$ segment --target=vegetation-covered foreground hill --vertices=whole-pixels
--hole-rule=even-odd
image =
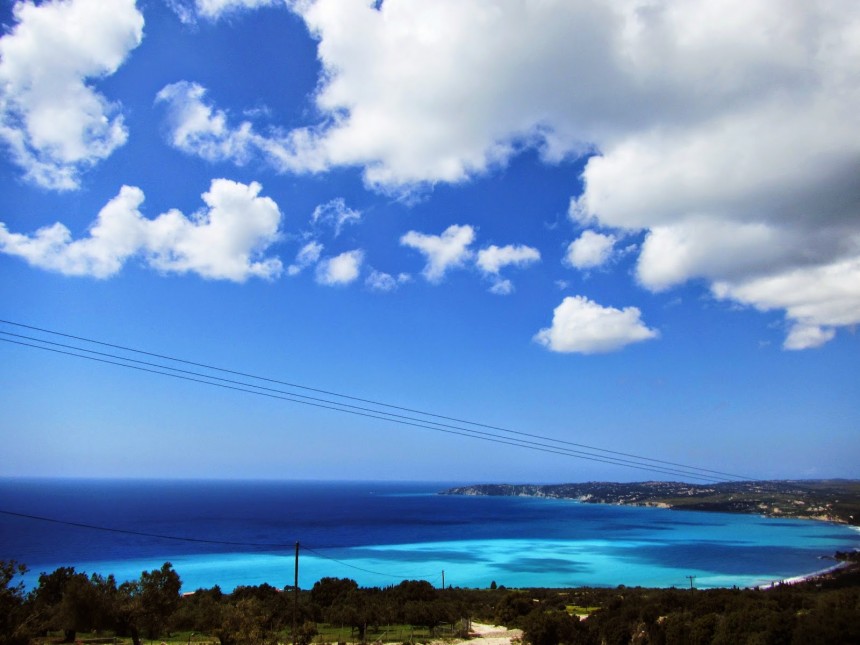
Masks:
[[[470,620],[524,629],[523,643],[531,645],[614,645],[733,644],[854,645],[860,642],[860,573],[856,562],[848,562],[845,569],[802,584],[763,589],[651,589],[641,588],[507,589],[494,583],[487,589],[435,588],[427,581],[405,581],[387,588],[362,588],[352,579],[322,578],[309,590],[282,590],[265,584],[224,593],[217,587],[182,595],[180,579],[169,563],[154,571],[142,573],[139,580],[117,584],[113,577],[88,576],[67,567],[40,576],[38,587],[27,593],[15,580],[21,568],[0,560],[0,645],[52,645],[59,642],[110,643],[117,645],[142,645],[146,642],[207,645],[275,645],[292,641],[304,645],[315,643],[454,643],[469,631]],[[858,554],[842,554],[850,561]]]
[[[674,509],[757,514],[776,517],[808,518],[842,523],[856,526],[860,525],[860,480],[782,480],[778,481],[750,481],[713,484],[696,484],[656,481],[629,483],[595,482],[541,485],[525,484],[484,484],[452,488],[442,494],[506,496],[527,496],[577,500],[581,502],[628,505],[655,506]]]

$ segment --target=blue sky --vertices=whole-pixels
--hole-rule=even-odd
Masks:
[[[0,319],[359,397],[601,448],[759,478],[860,477],[858,326],[860,322],[860,59],[857,3],[799,6],[774,1],[466,2],[219,0],[70,0],[3,3],[0,9]],[[672,478],[661,474],[403,426],[129,370],[4,342],[0,348],[3,476],[250,477],[523,481]],[[3,339],[12,333],[59,339],[2,323]]]

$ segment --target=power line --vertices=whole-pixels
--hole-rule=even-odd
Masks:
[[[16,322],[0,319],[1,323],[103,346],[220,372],[327,395],[354,401],[469,425],[535,439],[545,440],[607,454],[633,458],[637,460],[689,469],[704,473],[708,473],[736,479],[753,481],[753,478],[717,470],[690,466],[684,464],[622,452],[520,431],[401,406],[331,391],[212,365],[188,360],[169,355],[156,353],[98,340]]]
[[[699,474],[700,468],[682,466],[683,471],[602,455],[595,455],[567,448],[507,437],[501,437],[487,432],[454,426],[424,419],[416,419],[378,410],[374,410],[313,397],[302,397],[309,400],[300,400],[293,397],[302,395],[274,390],[257,385],[229,380],[167,366],[159,365],[88,349],[55,343],[30,337],[23,337],[37,342],[110,357],[117,360],[110,360],[3,338],[5,342],[146,372],[257,395],[397,423],[404,425],[475,438],[497,443],[579,458],[612,465],[619,465],[664,474],[675,475],[708,481],[723,479]],[[0,330],[5,335],[21,338],[22,336]],[[139,365],[129,365],[130,361]]]
[[[382,415],[390,414],[373,410],[361,411],[354,409],[345,409],[340,403],[334,402],[321,403],[293,398],[293,394],[282,395],[246,388],[258,387],[247,383],[247,387],[242,387],[206,380],[209,376],[203,375],[199,378],[106,359],[4,338],[0,338],[3,342],[116,366],[245,393],[366,417],[418,428],[482,440],[494,443],[576,458],[663,474],[674,475],[705,481],[729,481],[725,479],[696,473],[665,468],[599,455],[593,455],[572,449],[523,440],[499,437],[486,432],[461,428],[456,430],[429,424],[437,422],[419,420],[409,421]],[[113,356],[121,361],[123,357]]]
[[[292,392],[159,364],[95,350],[2,331],[4,335],[33,341],[41,344],[37,345],[0,338],[7,342],[143,371],[288,401],[428,429],[536,450],[561,454],[598,462],[708,481],[725,481],[729,478],[750,480],[750,478],[730,473],[641,456],[509,429],[361,398],[174,357],[6,320],[0,319],[1,323],[84,342],[251,379],[322,394],[432,418],[419,419],[415,417]],[[433,420],[437,419],[504,432],[516,436],[510,437]],[[108,358],[102,359],[73,352],[84,352]],[[72,352],[45,347],[46,344],[74,351]],[[571,449],[565,446],[574,446],[591,452]],[[555,445],[540,443],[548,441]]]
[[[413,578],[428,579],[434,577],[435,573],[427,575],[423,574],[411,574],[406,576],[387,574],[370,570],[350,564],[341,560],[325,555],[314,549],[302,544],[302,550],[310,552],[321,558],[335,562],[343,566],[360,571],[377,575],[399,579]]]
[[[224,546],[235,546],[255,548],[265,548],[290,549],[294,548],[295,542],[289,543],[272,543],[229,541],[181,536],[169,535],[109,527],[22,513],[0,509],[0,514],[20,518],[103,532],[136,536],[164,540]],[[320,558],[334,562],[342,566],[379,576],[403,580],[411,578],[428,578],[435,574],[426,575],[408,574],[394,574],[381,572],[359,567],[321,553],[320,549],[350,548],[348,547],[326,547],[318,546],[311,548],[302,543],[302,549],[312,553]]]
[[[318,403],[332,404],[344,408],[341,412],[349,412],[353,410],[360,410],[367,413],[368,408],[319,398],[252,384],[232,379],[227,379],[150,362],[122,357],[107,353],[44,340],[4,331],[0,331],[3,334],[67,349],[85,352],[117,359],[162,370],[168,370],[184,375],[188,375],[244,387],[249,387],[290,397],[298,397],[306,401],[295,401],[290,398],[285,400],[301,403],[311,401]],[[384,417],[376,416],[372,417],[399,423],[401,419],[410,422],[416,421],[423,425],[418,427],[427,427],[423,424],[431,424],[439,429],[448,428],[455,430],[465,430],[471,436],[483,435],[489,437],[495,437],[496,435],[478,430],[473,430],[435,421],[429,421],[390,412],[383,412]],[[665,474],[691,476],[695,477],[698,473],[664,469],[660,469]],[[624,459],[613,458],[613,462],[603,462],[621,465],[640,466],[639,462],[634,462]],[[520,443],[508,445],[527,445],[551,448],[552,446],[531,441],[516,440]],[[572,455],[584,456],[588,454],[577,450],[561,448]],[[193,382],[206,383],[198,378],[190,378]],[[113,365],[122,365],[113,361],[104,361]],[[26,346],[47,349],[39,346],[26,344]],[[164,376],[172,376],[172,374],[163,373]],[[86,356],[80,356],[80,358],[91,358]],[[215,386],[220,383],[210,383]],[[80,355],[70,354],[74,356]],[[127,367],[135,367],[131,365]],[[244,389],[240,391],[248,391]]]
[[[137,364],[132,365],[37,345],[1,338],[6,342],[105,363],[181,379],[289,401],[388,421],[428,429],[534,449],[545,449],[556,454],[563,454],[605,463],[642,469],[663,474],[677,475],[709,481],[715,478],[702,476],[697,472],[690,472],[691,468],[684,467],[685,471],[650,465],[619,458],[594,455],[577,450],[532,441],[517,439],[510,441],[487,432],[396,414],[294,393],[213,376],[139,360],[122,357],[111,354],[16,334],[0,330],[0,334],[42,343],[70,350],[80,351]],[[291,397],[299,397],[306,400],[296,400]],[[172,370],[165,373],[159,370]],[[205,379],[213,379],[216,383]]]
[[[248,384],[242,387],[207,380],[209,376],[195,373],[198,378],[125,363],[19,341],[1,338],[4,342],[98,362],[198,383],[316,407],[440,432],[479,439],[495,443],[530,449],[555,454],[574,457],[597,462],[634,468],[663,474],[676,475],[707,481],[718,479],[711,476],[706,477],[694,472],[689,472],[641,464],[637,462],[602,456],[597,456],[566,448],[517,439],[501,438],[486,432],[462,428],[447,429],[436,422],[420,420],[407,421],[402,418],[392,418],[389,413],[379,411],[362,409],[345,409],[341,403],[328,401],[321,403],[293,398],[294,394],[281,395],[246,388],[256,386]],[[120,361],[127,360],[122,357],[112,356]]]
[[[253,543],[217,540],[159,534],[89,524],[9,511],[0,509],[0,514],[21,518],[92,530],[166,540],[217,545],[268,548],[292,548],[294,544],[266,543]]]

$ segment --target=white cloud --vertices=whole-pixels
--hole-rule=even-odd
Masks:
[[[196,0],[195,4],[198,14],[210,20],[216,20],[225,14],[244,9],[254,9],[268,6],[272,6],[283,3],[283,0]]]
[[[206,91],[200,84],[182,81],[165,86],[157,95],[156,102],[168,104],[168,119],[171,126],[170,141],[173,146],[187,153],[197,155],[210,162],[229,160],[240,165],[246,163],[254,150],[257,135],[253,133],[250,122],[244,122],[238,128],[232,129],[228,126],[228,117],[226,113],[215,109],[202,101]]]
[[[324,259],[317,264],[316,275],[316,281],[320,284],[328,286],[334,286],[350,284],[358,278],[364,257],[364,252],[359,249],[346,252],[334,257]]]
[[[198,156],[210,162],[228,161],[240,165],[247,163],[252,158],[261,157],[277,171],[299,173],[323,171],[330,167],[322,151],[316,149],[316,136],[312,129],[300,129],[284,134],[275,133],[268,135],[258,133],[252,123],[246,120],[236,125],[231,125],[228,113],[205,101],[206,89],[199,84],[186,81],[181,81],[166,86],[157,94],[156,102],[166,105],[170,144],[188,154]]]
[[[714,295],[721,299],[729,299],[749,305],[763,311],[784,309],[791,324],[791,329],[784,343],[785,349],[803,349],[817,347],[831,340],[835,334],[835,328],[856,325],[860,318],[860,257],[809,268],[805,267],[784,271],[767,277],[716,282],[713,286]]]
[[[612,254],[616,238],[612,235],[602,234],[587,229],[577,239],[570,243],[567,251],[566,262],[575,268],[584,269],[599,267],[608,261]]]
[[[657,338],[660,334],[655,330],[648,328],[641,320],[641,311],[635,307],[627,307],[622,310],[610,307],[604,307],[583,296],[565,297],[561,304],[555,308],[551,327],[540,330],[533,339],[554,352],[591,354],[616,351],[632,343]]]
[[[514,288],[513,283],[507,279],[496,279],[493,283],[489,290],[492,293],[499,295],[508,295],[514,292]]]
[[[860,5],[848,0],[825,3],[785,3],[779,0],[724,0],[545,3],[526,2],[474,3],[441,0],[425,4],[388,0],[376,11],[369,3],[323,0],[301,5],[305,21],[319,40],[318,54],[326,72],[316,103],[333,125],[315,134],[314,146],[330,164],[363,165],[368,184],[385,187],[461,181],[504,161],[523,147],[538,147],[548,161],[598,150],[584,171],[585,193],[572,209],[586,222],[595,221],[608,228],[649,233],[638,259],[637,277],[644,286],[657,291],[696,277],[741,286],[753,280],[792,278],[796,272],[828,272],[860,257],[860,182],[856,181],[860,158],[860,84]],[[761,308],[772,306],[767,299],[746,301]],[[791,324],[799,323],[792,310],[785,309]],[[827,318],[826,305],[814,317]]]
[[[791,278],[796,272],[837,270],[840,264],[860,259],[860,136],[860,4],[851,0],[788,3],[780,0],[642,0],[560,2],[440,0],[416,3],[410,0],[319,0],[291,3],[318,42],[317,54],[323,69],[315,99],[320,118],[309,127],[263,136],[245,123],[228,127],[221,138],[240,152],[246,144],[281,172],[316,172],[339,166],[362,167],[367,185],[385,191],[408,190],[416,185],[464,181],[502,164],[525,148],[536,148],[548,163],[595,152],[583,171],[584,191],[570,210],[580,223],[647,235],[637,262],[637,280],[648,289],[663,290],[695,278],[739,287],[756,280]],[[770,307],[768,298],[743,301],[760,308]],[[790,324],[802,322],[786,310]]]
[[[0,138],[10,150],[14,161],[25,171],[27,179],[45,188],[63,190],[78,188],[80,173],[106,157],[126,141],[128,134],[117,104],[112,103],[86,82],[113,74],[142,39],[144,19],[133,0],[71,0],[55,1],[38,4],[18,1],[13,8],[15,27],[0,39]]]
[[[262,135],[251,130],[253,147],[281,172],[316,172],[337,166],[362,166],[366,183],[382,191],[404,191],[422,184],[462,181],[504,162],[518,150],[533,144],[553,158],[590,149],[590,142],[574,141],[555,124],[591,115],[590,99],[575,89],[577,81],[602,81],[590,55],[584,65],[582,54],[598,54],[590,19],[612,17],[598,2],[552,6],[529,2],[465,3],[454,0],[420,3],[387,0],[377,7],[363,0],[291,2],[318,41],[318,57],[324,69],[315,102],[321,118],[316,124],[281,134]],[[225,136],[241,136],[248,123],[231,126]],[[580,104],[568,115],[570,101]],[[580,62],[579,73],[567,74]],[[187,129],[180,122],[174,121],[176,129]],[[605,28],[598,29],[600,37],[607,36]],[[201,97],[187,96],[191,102]]]
[[[759,222],[729,222],[709,217],[695,217],[672,224],[656,226],[650,229],[642,246],[637,267],[637,278],[645,286],[654,291],[662,291],[693,277],[704,277],[717,280],[759,275],[791,264],[791,256],[803,246],[803,241],[797,238],[799,231]]]
[[[800,324],[796,324],[791,329],[784,343],[784,348],[790,350],[799,350],[819,347],[833,339],[835,336],[835,329]]]
[[[356,223],[361,220],[361,211],[347,207],[344,198],[336,198],[324,204],[316,206],[311,219],[312,223],[316,225],[323,224],[331,226],[334,230],[336,237],[340,234],[344,225]]]
[[[510,295],[514,290],[513,284],[510,280],[501,278],[499,274],[502,269],[507,266],[523,267],[540,260],[540,254],[537,249],[523,245],[507,245],[503,247],[492,245],[478,252],[476,263],[480,270],[494,282],[489,290],[493,293],[499,295]]]
[[[722,13],[718,3],[672,3],[658,9],[631,42],[652,56],[630,59],[637,74],[666,75],[658,85],[676,92],[685,78],[690,84],[680,112],[664,104],[674,119],[661,120],[656,112],[649,116],[650,127],[619,127],[600,143],[601,155],[589,160],[584,173],[585,193],[572,203],[571,215],[583,222],[596,221],[605,226],[648,231],[637,262],[636,277],[648,289],[659,291],[698,277],[709,281],[716,295],[764,310],[783,309],[791,329],[784,346],[789,349],[817,347],[835,337],[835,328],[860,323],[860,291],[847,286],[859,278],[854,267],[860,260],[860,185],[856,180],[860,159],[860,89],[852,79],[860,69],[860,6],[850,3],[802,3],[791,6],[759,0]]]
[[[540,260],[540,254],[537,249],[523,245],[508,245],[501,247],[493,245],[479,251],[477,255],[477,266],[485,273],[497,275],[501,269],[507,266],[523,267]]]
[[[376,270],[373,270],[364,283],[371,289],[380,292],[389,292],[395,290],[402,284],[409,282],[411,278],[410,274],[401,273],[396,276]]]
[[[316,263],[319,259],[323,249],[323,245],[316,241],[311,241],[304,245],[299,251],[293,264],[290,265],[287,270],[288,275],[293,276],[297,275],[306,268]]]
[[[270,6],[283,5],[285,0],[164,0],[170,9],[174,11],[181,21],[186,24],[192,25],[196,23],[198,16],[213,22],[224,16],[228,16],[244,10],[250,10]]]
[[[89,228],[88,237],[73,241],[70,230],[59,222],[38,230],[32,236],[8,232],[4,224],[0,224],[0,251],[23,258],[33,266],[71,276],[92,276],[98,278],[106,278],[118,273],[129,258],[139,252],[145,245],[147,223],[140,213],[139,208],[145,198],[140,188],[124,186],[117,195],[100,211],[96,220]]]
[[[413,248],[425,255],[427,262],[421,274],[430,282],[437,283],[442,281],[447,271],[462,266],[474,256],[469,248],[475,237],[475,229],[468,225],[451,225],[440,235],[430,235],[414,231],[410,231],[401,237],[400,244]]]
[[[318,56],[324,68],[326,79],[316,97],[319,110],[333,118],[332,125],[319,132],[315,144],[331,165],[363,165],[367,184],[383,188],[400,188],[422,183],[462,181],[506,160],[525,143],[543,145],[549,153],[549,139],[557,147],[563,137],[553,133],[556,118],[563,117],[571,100],[580,104],[579,114],[588,114],[589,97],[579,89],[585,82],[603,80],[595,63],[611,12],[601,8],[604,3],[465,3],[454,0],[420,3],[386,0],[377,8],[363,1],[325,1],[296,4],[312,33],[319,39]],[[564,141],[567,148],[581,150],[579,143]]]
[[[205,278],[242,282],[251,277],[270,279],[278,276],[282,269],[281,260],[263,255],[277,239],[281,215],[275,201],[258,195],[262,187],[256,183],[247,185],[223,179],[214,179],[208,192],[201,195],[207,207],[189,217],[176,210],[171,210],[152,220],[147,219],[139,212],[145,196],[140,188],[127,186],[101,210],[85,238],[73,240],[70,230],[60,223],[40,229],[31,236],[8,232],[4,224],[0,224],[0,252],[21,257],[34,266],[68,275],[107,278],[117,274],[130,258],[139,257],[150,267],[165,273],[195,273]]]

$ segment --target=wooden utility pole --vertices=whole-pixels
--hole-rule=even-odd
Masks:
[[[295,545],[295,565],[294,588],[294,600],[293,623],[292,629],[293,635],[293,645],[296,645],[297,641],[297,629],[298,607],[299,581],[298,577],[299,575],[299,551],[300,545],[298,540]]]
[[[693,575],[688,575],[684,577],[688,578],[690,581],[690,586],[691,592],[693,589],[693,580],[697,577]]]
[[[442,590],[446,589],[445,588],[445,572],[446,571],[442,570]]]

